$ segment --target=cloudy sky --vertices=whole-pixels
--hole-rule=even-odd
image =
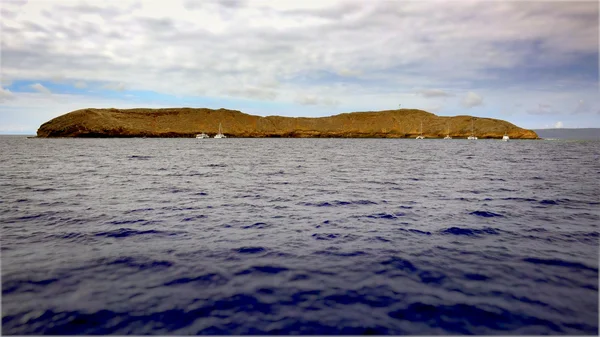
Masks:
[[[599,72],[599,6],[597,1],[460,1],[246,0],[171,0],[167,1],[135,0],[80,1],[76,0],[2,0],[0,4],[1,46],[0,133],[34,133],[43,122],[72,110],[89,107],[191,107],[228,108],[259,115],[306,116],[325,116],[343,112],[409,108],[423,109],[444,116],[464,114],[503,119],[527,128],[574,127],[600,127]]]

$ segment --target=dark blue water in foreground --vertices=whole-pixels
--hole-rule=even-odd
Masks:
[[[2,290],[2,334],[547,334],[598,334],[598,279],[600,142],[463,140],[291,139],[34,139],[0,136],[0,198]]]

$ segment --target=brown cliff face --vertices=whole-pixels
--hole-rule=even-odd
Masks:
[[[427,138],[443,138],[447,133],[448,127],[453,138],[465,138],[471,134],[471,116],[440,117],[426,111],[406,109],[370,112],[345,113],[333,116],[314,118],[298,118],[274,116],[263,117],[245,114],[239,111],[222,109],[168,108],[166,109],[84,109],[71,112],[53,119],[41,125],[37,132],[38,137],[192,137],[203,132],[213,136],[218,132],[219,123],[222,123],[223,133],[230,137],[344,137],[413,138],[419,135],[421,122],[423,123],[423,135]],[[473,118],[474,135],[480,138],[501,138],[505,132],[513,139],[538,139],[537,134],[530,130],[525,130],[505,121],[487,118]]]

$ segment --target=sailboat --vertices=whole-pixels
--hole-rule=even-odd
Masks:
[[[223,133],[222,135],[222,130],[221,123],[219,123],[219,129],[218,133],[213,137],[216,138],[226,138],[226,137]]]
[[[424,139],[424,136],[422,134],[422,120],[421,123],[420,135],[415,138],[417,139]]]
[[[475,135],[474,137],[473,124],[473,118],[472,121],[471,135],[466,139],[471,140],[476,140],[478,139]]]
[[[201,134],[197,134],[196,137],[198,139],[210,138],[211,137],[206,134],[207,133],[202,132]]]
[[[507,133],[506,131],[502,138],[502,141],[509,141],[509,135],[508,137]]]
[[[450,137],[449,128],[449,123],[447,126],[447,135],[443,138],[446,139],[452,139],[451,135]]]

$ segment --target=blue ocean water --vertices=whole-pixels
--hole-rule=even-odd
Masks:
[[[598,334],[598,290],[600,142],[541,141],[365,139],[35,139],[0,136],[0,199],[2,296],[2,334],[538,334]]]

